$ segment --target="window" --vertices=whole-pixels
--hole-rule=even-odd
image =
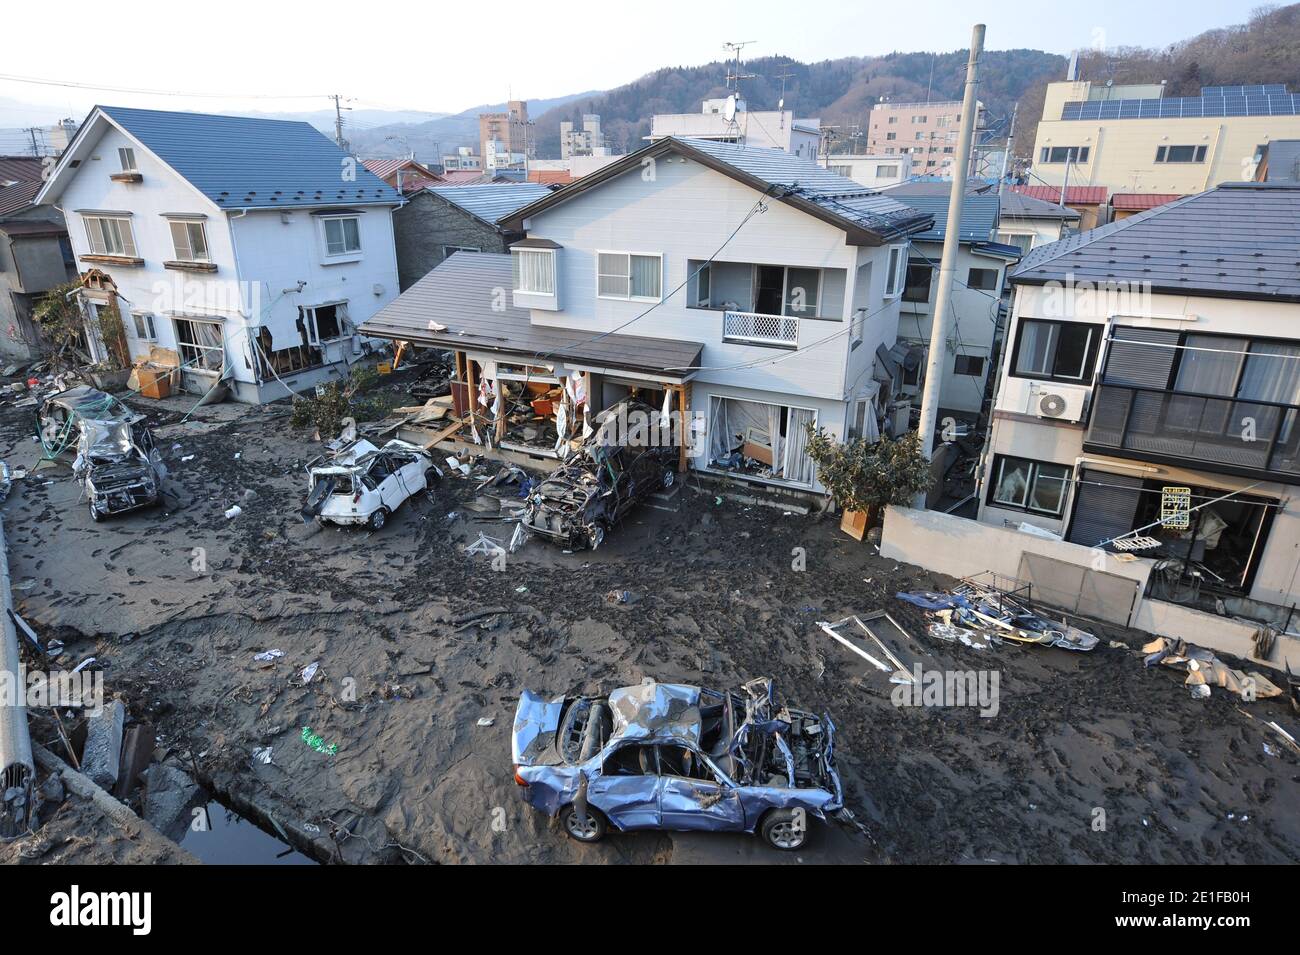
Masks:
[[[998,272],[996,269],[976,268],[971,268],[968,273],[967,286],[970,290],[991,291],[996,289]]]
[[[1020,249],[1022,253],[1027,253],[1032,249],[1035,236],[1030,234],[1023,234],[999,232],[997,235],[997,241],[1002,244],[1014,246]]]
[[[886,135],[886,141],[893,141],[897,139],[897,132],[888,132]]]
[[[899,121],[897,116],[889,116],[887,120],[888,124],[895,124]]]
[[[177,261],[185,262],[206,262],[210,260],[203,221],[193,220],[174,220],[169,223]]]
[[[902,284],[905,246],[894,246],[890,248],[886,279],[885,298],[892,298],[898,296],[901,284]]]
[[[554,253],[550,250],[512,249],[514,290],[520,292],[543,295],[555,295],[555,266]]]
[[[1043,147],[1040,154],[1040,163],[1087,163],[1089,159],[1090,147],[1066,146],[1058,147]]]
[[[137,256],[130,219],[126,218],[95,216],[83,216],[89,243],[92,254],[120,256],[133,258]]]
[[[925,139],[925,134],[923,131],[915,132],[915,140],[920,141]]]
[[[993,480],[989,495],[989,504],[1058,517],[1063,513],[1067,486],[1070,481],[1070,466],[999,455],[993,465]]]
[[[707,307],[711,306],[711,266],[707,263],[698,270],[696,277],[696,302],[698,306]]]
[[[1099,340],[1099,327],[1091,324],[1026,319],[1020,322],[1013,364],[1013,374],[1018,377],[1081,383],[1090,378]]]
[[[833,165],[828,167],[829,171],[836,174],[847,178],[851,178],[853,170],[852,165]]]
[[[978,377],[983,376],[985,360],[983,356],[964,354],[957,354],[954,360],[954,374],[958,375]]]
[[[308,344],[317,346],[344,337],[346,331],[347,311],[346,302],[312,307],[300,307],[299,312],[300,318],[303,322]]]
[[[821,277],[820,269],[794,268],[787,268],[786,285],[783,304],[783,314],[798,317],[812,317],[817,314]]]
[[[614,252],[597,252],[597,296],[603,298],[658,301],[661,294],[662,257],[656,255],[649,255]]]
[[[132,312],[131,316],[136,340],[150,342],[156,342],[157,338],[154,317],[150,314],[146,313]]]
[[[933,268],[927,263],[916,260],[908,260],[905,283],[902,298],[903,302],[920,303],[927,303],[930,297]]]
[[[138,172],[133,148],[127,147],[120,147],[118,151],[120,165],[123,172]]]
[[[876,169],[876,177],[897,177],[899,174],[899,166],[896,164],[878,165]]]
[[[1161,146],[1156,149],[1155,163],[1199,163],[1204,161],[1206,156],[1206,145],[1177,145],[1175,146]]]
[[[463,251],[468,252],[477,252],[481,251],[479,248],[466,246],[443,246],[444,258],[449,257],[455,253]]]
[[[928,121],[928,117],[925,115],[913,115],[911,118],[911,122],[914,124],[923,124]]]
[[[220,322],[175,318],[174,322],[177,342],[183,364],[192,369],[206,371],[220,371],[224,364],[224,355],[222,326]]]
[[[331,257],[357,254],[362,250],[359,234],[359,218],[354,217],[331,217],[323,220],[327,256]]]

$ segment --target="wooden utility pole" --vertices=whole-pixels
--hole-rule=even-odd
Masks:
[[[932,454],[941,389],[947,358],[947,343],[953,308],[952,292],[961,232],[960,228],[967,182],[966,175],[971,155],[977,96],[978,66],[984,43],[986,25],[976,24],[973,29],[969,54],[956,159],[953,165],[953,174],[942,252],[938,290],[935,302],[920,417],[919,432],[922,450],[928,459]],[[924,509],[925,495],[920,494],[914,506]]]

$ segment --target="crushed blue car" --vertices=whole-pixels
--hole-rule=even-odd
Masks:
[[[809,815],[822,819],[843,806],[842,787],[834,765],[834,726],[828,715],[820,716],[779,703],[770,679],[756,679],[736,691],[722,692],[694,686],[650,681],[614,690],[605,696],[545,697],[525,689],[516,710],[512,741],[515,776],[528,804],[552,817],[558,816],[565,833],[581,843],[597,842],[610,830],[730,831],[756,833],[776,849],[795,850],[805,845]]]

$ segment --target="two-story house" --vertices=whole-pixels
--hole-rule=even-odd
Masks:
[[[878,436],[893,388],[887,356],[897,336],[898,306],[910,237],[932,226],[930,216],[784,151],[668,137],[626,156],[514,212],[499,224],[526,233],[507,256],[463,253],[451,257],[364,326],[365,333],[453,349],[472,410],[495,418],[498,442],[510,448],[514,423],[501,421],[530,394],[551,389],[561,405],[571,402],[586,418],[631,393],[685,415],[693,468],[806,492],[821,492],[805,448],[806,425],[822,426],[835,436]],[[558,429],[560,440],[572,429],[564,419]]]
[[[1285,627],[1294,601],[1300,534],[1300,305],[1300,184],[1234,182],[1031,251],[1012,277],[1016,297],[982,477],[979,520],[998,525],[1034,524],[1076,544],[1152,561],[1148,597],[1275,621]]]
[[[402,202],[397,193],[307,123],[97,106],[80,128],[36,200],[62,210],[81,272],[95,269],[98,287],[115,288],[111,302],[87,296],[88,311],[115,303],[126,327],[132,358],[148,357],[155,348],[175,354],[184,390],[203,395],[224,384],[238,401],[269,401],[343,374],[368,346],[356,328],[399,292],[391,211]]]
[[[981,183],[977,190],[970,188],[964,199],[955,276],[950,300],[952,309],[940,388],[940,409],[967,418],[979,416],[986,397],[996,349],[1001,336],[1001,302],[1007,269],[1020,259],[1020,249],[997,242],[1000,218],[1000,197]],[[888,188],[885,194],[934,217],[934,227],[912,239],[902,292],[898,338],[928,354],[943,244],[946,236],[950,181],[919,181]],[[925,360],[907,376],[906,391],[915,395],[924,387]]]

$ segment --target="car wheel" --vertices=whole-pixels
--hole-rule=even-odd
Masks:
[[[97,509],[92,500],[89,504],[89,510],[92,521],[97,523],[103,520],[103,516]]]
[[[383,527],[386,521],[387,515],[387,510],[381,507],[372,513],[369,519],[368,524],[371,530],[377,531]]]
[[[607,822],[603,814],[598,810],[589,806],[583,819],[572,804],[561,810],[560,821],[567,835],[577,841],[584,843],[594,843],[600,841],[607,833]]]
[[[662,480],[663,489],[671,488],[675,482],[675,471],[670,468],[665,471]]]
[[[606,534],[606,525],[602,522],[598,521],[592,525],[589,534],[589,548],[594,551],[604,542]]]
[[[806,817],[797,820],[795,810],[772,810],[764,818],[760,828],[760,832],[764,840],[774,848],[785,851],[796,851],[803,846],[807,837]]]

